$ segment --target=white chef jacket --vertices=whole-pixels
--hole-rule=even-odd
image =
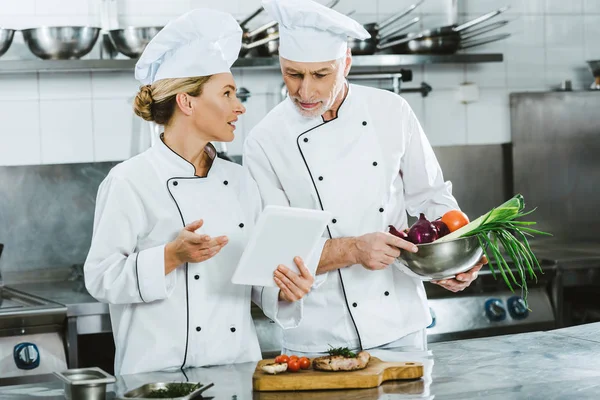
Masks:
[[[322,118],[308,119],[299,115],[289,97],[278,105],[250,132],[244,147],[244,162],[257,183],[264,203],[331,211],[333,216],[320,246],[329,238],[349,237],[387,230],[389,224],[401,229],[407,227],[407,212],[414,216],[423,211],[429,219],[437,218],[450,209],[459,209],[451,193],[451,183],[445,181],[433,151],[413,111],[405,100],[392,92],[351,84],[335,119],[324,123]],[[326,351],[329,347],[372,348],[391,342],[427,327],[431,322],[423,283],[393,267],[371,272],[359,264],[316,276],[314,288],[304,299],[304,317],[297,327],[283,332],[283,348],[312,353]]]
[[[302,300],[294,303],[278,302],[278,288],[265,288],[231,284],[231,278],[261,208],[260,196],[256,185],[244,167],[215,157],[206,178],[195,176],[195,167],[159,140],[152,148],[114,167],[100,186],[97,199],[92,243],[84,268],[86,286],[91,295],[100,301],[109,303],[111,320],[116,347],[115,374],[124,374],[253,361],[262,358],[250,310],[251,295],[267,316],[285,328],[297,325],[302,313]],[[187,263],[165,276],[164,271],[164,245],[175,238],[183,226],[199,219],[204,219],[204,225],[196,232],[213,236],[227,235],[230,241],[215,257],[200,263]],[[210,144],[209,154],[217,154]]]

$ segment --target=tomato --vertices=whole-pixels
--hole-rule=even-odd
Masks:
[[[299,360],[299,364],[301,369],[309,369],[311,364],[309,359],[305,357],[301,357]]]
[[[300,365],[298,361],[299,360],[290,360],[288,364],[288,366],[287,370],[292,372],[296,372],[300,369]]]
[[[451,233],[461,228],[466,225],[470,222],[468,216],[463,212],[459,210],[452,210],[447,212],[443,215],[441,220],[446,224]]]
[[[289,357],[287,355],[283,354],[281,355],[276,357],[275,360],[276,363],[288,363],[289,361]]]
[[[289,358],[290,361],[296,360],[296,362],[299,358],[299,357],[295,355],[291,355]]]

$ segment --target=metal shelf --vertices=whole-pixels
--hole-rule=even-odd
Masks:
[[[131,59],[121,60],[104,59],[80,60],[14,60],[0,61],[0,74],[5,73],[57,72],[80,72],[91,71],[104,72],[133,70],[136,60]],[[352,66],[362,70],[370,68],[390,68],[429,64],[452,63],[458,64],[473,63],[503,62],[503,54],[464,54],[442,55],[387,55],[353,56]],[[275,69],[279,68],[278,56],[268,58],[244,58],[237,60],[233,67],[235,69]]]

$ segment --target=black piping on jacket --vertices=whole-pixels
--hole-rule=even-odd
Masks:
[[[311,179],[311,181],[316,192],[320,207],[324,211],[323,203],[312,173],[309,166],[307,161],[302,151],[300,144],[300,140],[302,136],[318,128],[323,126],[328,123],[335,120],[339,117],[339,112],[343,105],[348,95],[348,93],[338,108],[337,114],[332,120],[328,121],[323,121],[322,123],[299,134],[296,140],[298,149],[308,172]],[[349,314],[358,337],[360,350],[363,350],[362,342],[359,331],[353,316],[349,305],[345,288],[342,274],[341,269],[337,269],[340,280],[344,297],[344,300]],[[327,232],[331,240],[332,236],[328,223],[327,228]],[[349,85],[348,88],[349,91]]]

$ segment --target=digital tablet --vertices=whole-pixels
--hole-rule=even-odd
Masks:
[[[306,263],[325,231],[327,224],[331,219],[331,213],[326,211],[278,206],[267,206],[260,215],[253,231],[232,278],[234,284],[263,286],[272,287],[276,285],[273,279],[274,272],[281,263],[294,272],[300,273],[293,260],[295,256],[300,256]],[[316,270],[316,265],[311,267],[307,266],[314,277]]]

